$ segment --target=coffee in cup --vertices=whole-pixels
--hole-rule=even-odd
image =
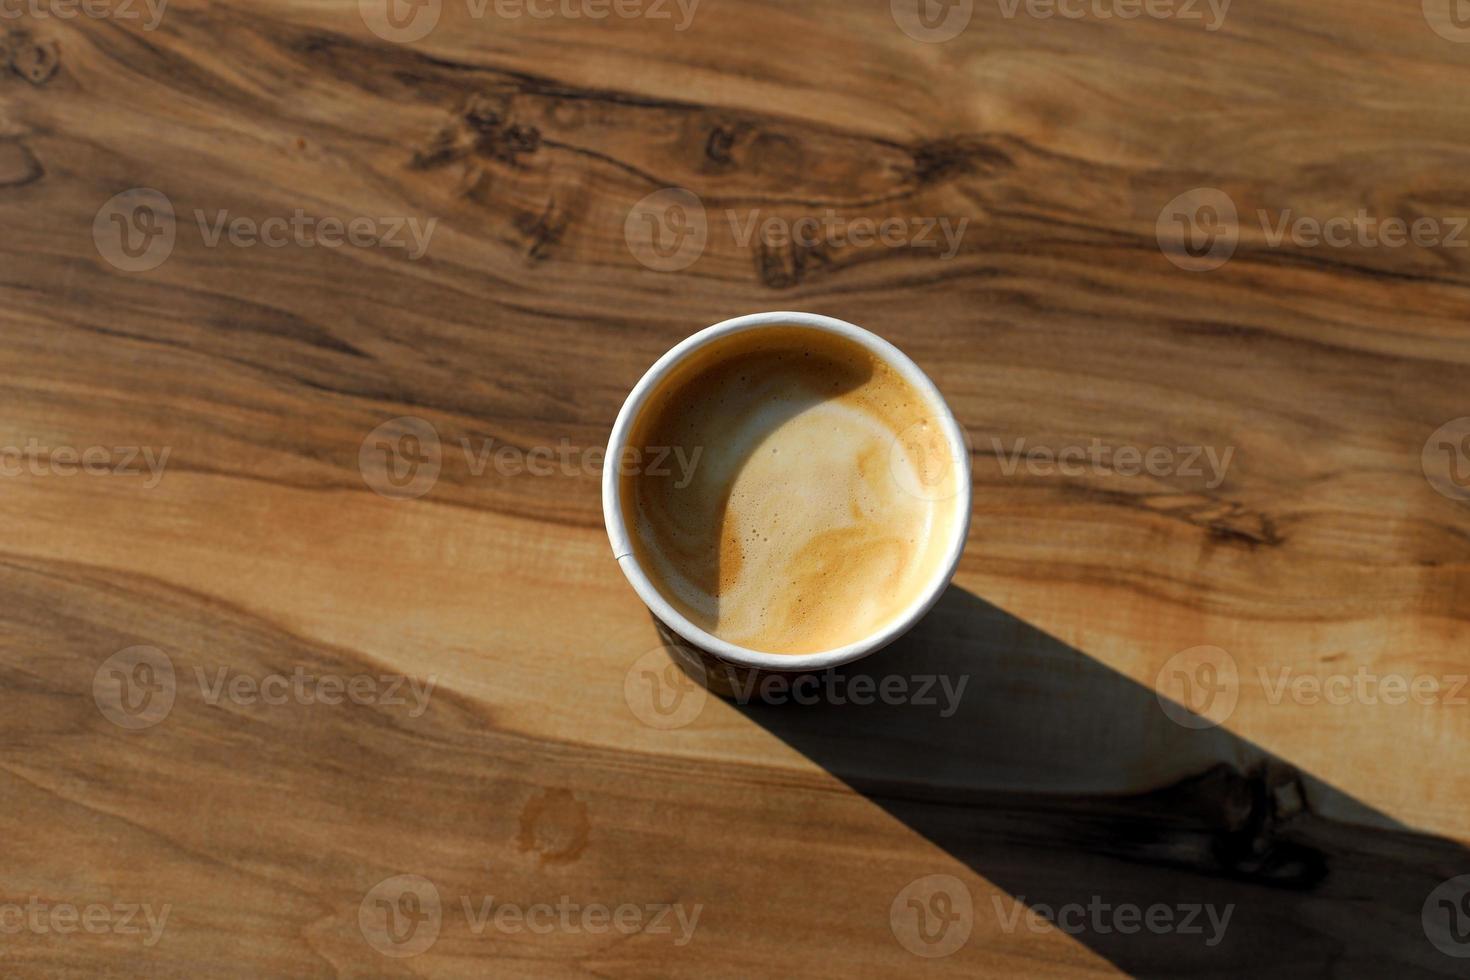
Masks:
[[[852,325],[804,314],[765,314],[745,327],[713,334],[661,368],[642,392],[608,458],[647,461],[673,453],[694,463],[685,469],[641,465],[620,467],[615,478],[616,522],[626,536],[625,571],[630,563],[663,605],[694,632],[727,647],[772,658],[801,657],[852,649],[907,625],[934,600],[953,571],[968,522],[968,462],[951,413],[921,371],[888,344]]]

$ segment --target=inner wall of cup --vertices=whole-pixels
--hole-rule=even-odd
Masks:
[[[635,513],[636,499],[620,477],[611,481],[615,490],[608,518],[620,522],[630,547],[619,555],[620,564],[656,616],[689,642],[725,659],[777,669],[809,669],[814,660],[842,663],[873,652],[903,633],[936,601],[952,577],[968,529],[970,492],[969,459],[952,413],[931,381],[904,355],[873,334],[843,322],[803,316],[758,315],[761,321],[742,325],[734,321],[710,329],[708,337],[679,353],[679,357],[660,362],[639,385],[630,417],[622,424],[617,453],[632,445],[651,400],[694,357],[720,345],[736,335],[785,327],[794,327],[831,333],[864,349],[899,374],[924,402],[928,415],[942,427],[950,465],[955,468],[956,491],[946,504],[938,503],[948,527],[948,540],[937,541],[935,554],[945,556],[935,564],[934,578],[920,587],[909,605],[885,619],[870,633],[842,647],[810,653],[771,653],[744,647],[717,636],[695,624],[665,596],[651,570],[645,568],[633,543],[639,533]],[[610,452],[609,459],[622,458]]]

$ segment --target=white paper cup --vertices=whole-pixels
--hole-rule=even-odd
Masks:
[[[857,660],[886,646],[914,626],[936,603],[954,575],[967,537],[971,502],[970,455],[965,435],[935,385],[912,360],[887,341],[853,324],[827,316],[798,312],[769,312],[741,316],[713,325],[691,336],[662,356],[632,389],[617,418],[609,440],[603,475],[603,506],[605,522],[615,558],[640,598],[668,631],[698,653],[722,663],[761,670],[802,672],[824,670]],[[913,602],[881,629],[858,641],[827,651],[799,655],[765,653],[727,642],[694,624],[662,595],[637,558],[623,512],[620,463],[635,422],[647,400],[674,368],[697,350],[730,335],[780,326],[798,326],[831,332],[863,346],[905,379],[929,403],[949,449],[951,464],[957,468],[953,497],[956,514],[951,526],[952,540],[929,580]]]

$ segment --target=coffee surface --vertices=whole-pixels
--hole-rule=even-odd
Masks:
[[[632,532],[636,556],[665,598],[701,628],[730,642],[762,652],[796,654],[826,651],[863,639],[889,623],[915,601],[945,558],[954,519],[956,468],[933,406],[898,373],[852,340],[808,328],[775,326],[733,335],[696,352],[654,392],[641,411],[630,441],[646,462],[677,446],[693,468],[647,466],[622,476],[624,517]]]

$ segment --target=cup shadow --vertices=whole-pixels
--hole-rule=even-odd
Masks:
[[[1470,873],[1470,852],[1452,840],[1414,831],[1225,727],[1186,727],[1169,716],[1206,725],[1205,719],[1146,687],[954,585],[924,620],[888,650],[832,673],[851,692],[853,679],[941,676],[929,693],[938,704],[837,701],[768,704],[759,695],[736,700],[739,710],[1013,898],[975,896],[976,939],[985,928],[1050,928],[1024,913],[1032,909],[1128,974],[1139,976],[1216,975],[1467,976],[1470,956],[1470,901],[1430,903],[1431,894],[1449,878]],[[1074,909],[1160,906],[1232,909],[1223,930],[1200,912],[1195,931],[1112,928],[1124,921]],[[764,675],[697,666],[689,648],[659,624],[683,669],[724,697],[762,681]],[[1146,787],[1120,796],[1118,786]]]

